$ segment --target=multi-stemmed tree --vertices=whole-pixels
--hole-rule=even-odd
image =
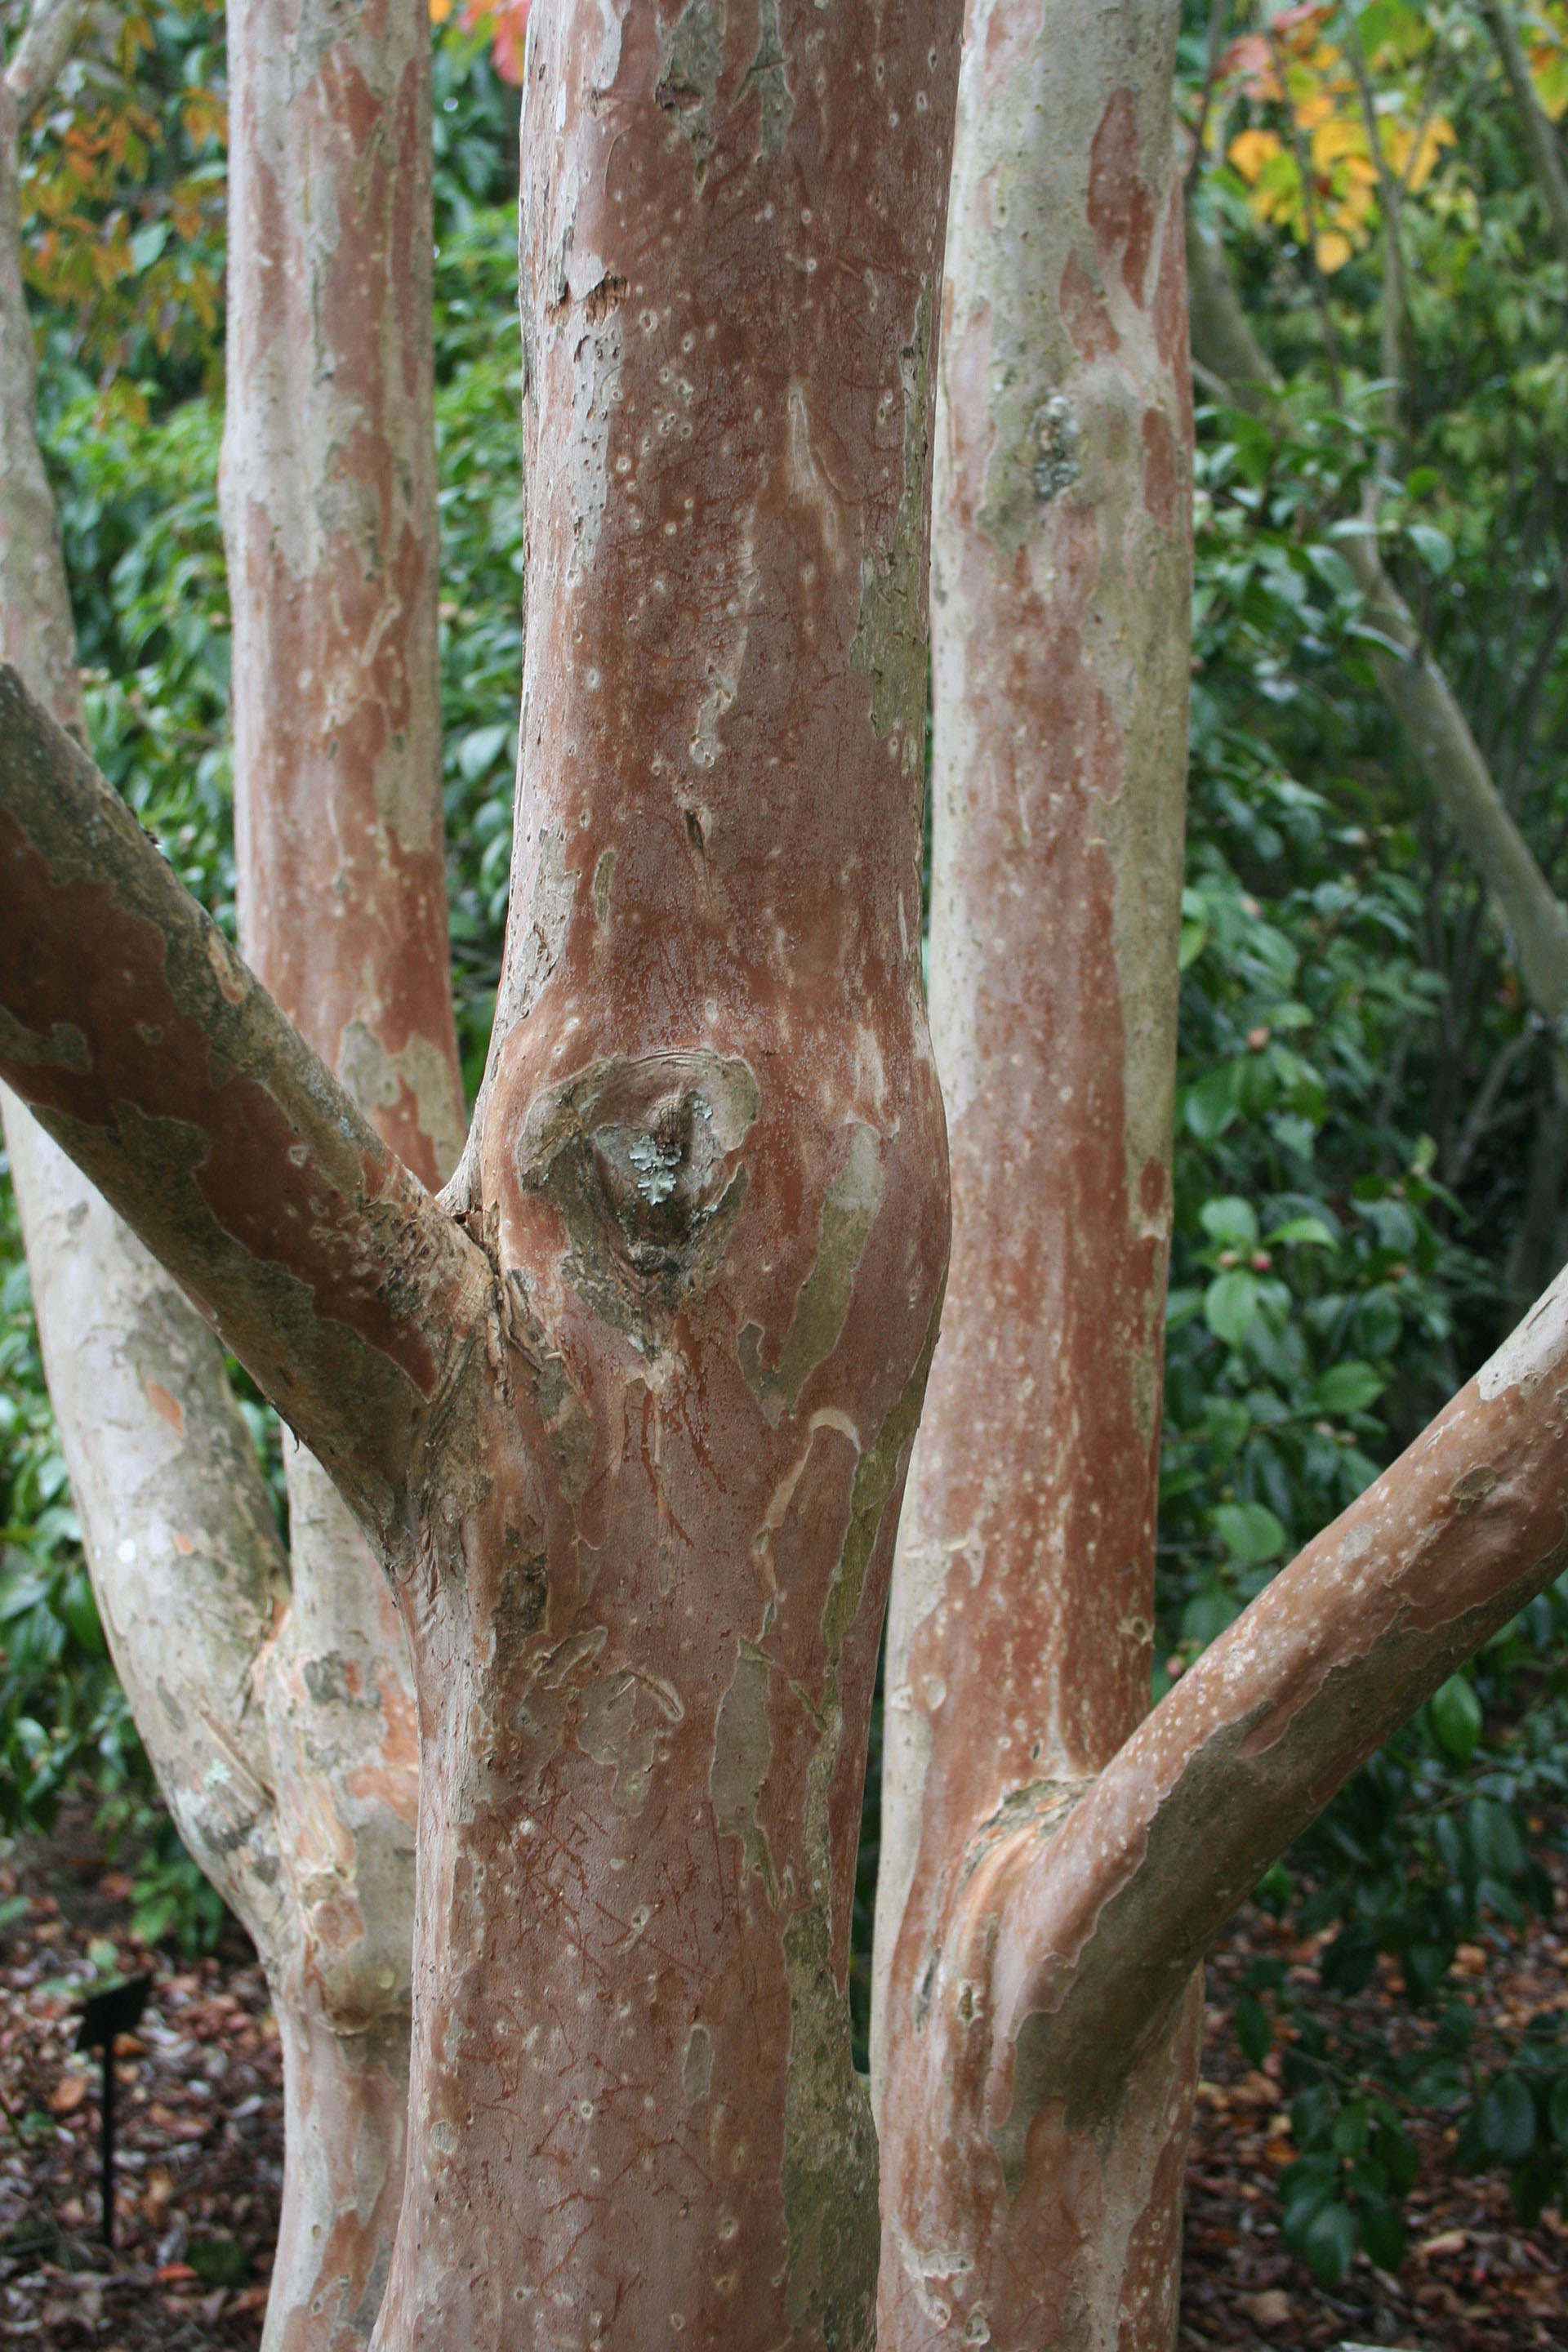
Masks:
[[[972,5],[946,289],[940,262],[961,34],[957,1],[557,4],[531,25],[522,135],[529,617],[508,954],[489,1067],[459,1173],[437,1199],[364,1113],[405,1114],[443,1040],[430,994],[361,1046],[351,983],[293,977],[299,925],[353,929],[355,884],[280,898],[282,938],[249,931],[323,1060],[214,929],[14,670],[0,678],[0,1068],[219,1328],[338,1488],[397,1592],[417,1692],[422,1769],[406,2186],[379,2345],[846,2346],[1169,2347],[1195,2043],[1194,1968],[1229,1909],[1368,1750],[1563,1563],[1568,1305],[1555,1291],[1402,1461],[1275,1581],[1146,1721],[1183,770],[1189,466],[1180,197],[1172,176],[1170,10]],[[874,2057],[882,2165],[846,2010],[850,1895],[873,1671],[898,1511],[939,1321],[950,1209],[942,1117],[920,981],[927,482],[939,460],[933,1003],[953,1139],[954,1280],[899,1575]],[[236,273],[254,440],[229,446],[228,539],[265,614],[272,564],[300,546],[360,576],[264,455],[291,383],[321,392],[308,340],[338,326],[330,294]],[[341,706],[310,700],[326,625],[258,621],[253,744],[295,733],[285,793]],[[385,856],[416,829],[378,753]],[[408,242],[401,299],[428,306],[421,248]],[[321,855],[302,803],[299,870]]]

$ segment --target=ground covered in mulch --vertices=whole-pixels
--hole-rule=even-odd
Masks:
[[[263,1979],[238,1934],[213,1958],[192,1963],[139,1948],[128,1938],[129,1883],[95,1841],[89,1816],[67,1813],[53,1839],[17,1845],[0,1868],[0,2338],[63,2352],[195,2352],[195,2347],[255,2347],[259,2338],[281,2176],[281,2063]],[[1231,1992],[1255,1956],[1281,1957],[1310,1981],[1317,1948],[1249,1909],[1212,1965],[1205,2059],[1189,2171],[1181,2347],[1391,2346],[1415,2352],[1568,2352],[1568,2226],[1552,2214],[1527,2231],[1513,2219],[1503,2181],[1458,2178],[1440,2124],[1417,2126],[1424,2171],[1406,2208],[1413,2253],[1394,2280],[1359,2264],[1341,2287],[1324,2291],[1281,2246],[1276,2179],[1293,2154],[1274,2053],[1261,2073],[1247,2070],[1228,2024]],[[89,1989],[146,1969],[155,1981],[141,2026],[117,2052],[120,2155],[115,2251],[101,2245],[98,2184],[99,2060],[75,2054],[76,2008]],[[1568,1935],[1537,1921],[1523,1937],[1460,1954],[1496,2056],[1542,2008],[1568,2008]],[[1384,1979],[1361,1998],[1364,2020],[1405,2036],[1419,2032]],[[1560,1892],[1557,1922],[1568,1928],[1568,1897]]]
[[[1254,1958],[1283,1960],[1301,1985],[1316,1982],[1316,1959],[1327,1936],[1300,1944],[1295,1929],[1248,1906],[1210,1965],[1205,2062],[1188,2172],[1181,2352],[1209,2352],[1209,2347],[1386,2346],[1419,2352],[1568,2352],[1568,2221],[1550,2211],[1531,2230],[1518,2222],[1501,2173],[1466,2178],[1454,2162],[1455,2130],[1437,2118],[1412,2117],[1422,2173],[1404,2209],[1410,2252],[1398,2274],[1375,2272],[1362,2256],[1341,2286],[1327,2291],[1283,2248],[1275,2177],[1295,2158],[1278,2050],[1270,2051],[1262,2072],[1247,2068],[1229,2022],[1237,1990]],[[1460,1948],[1456,1970],[1479,2021],[1473,2055],[1484,2074],[1505,2063],[1533,2016],[1568,2010],[1568,1872],[1560,1856],[1542,1854],[1558,1887],[1554,1919]],[[1391,1963],[1356,2001],[1321,2011],[1326,2021],[1348,2013],[1364,2043],[1379,2037],[1404,2053],[1435,2030],[1405,2002]]]

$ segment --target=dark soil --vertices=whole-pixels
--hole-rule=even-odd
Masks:
[[[281,2060],[263,1978],[237,1930],[215,1957],[191,1963],[129,1939],[129,1882],[96,1841],[88,1813],[67,1812],[51,1839],[21,1843],[0,1868],[0,1906],[13,1914],[0,1937],[0,2339],[60,2352],[195,2352],[195,2347],[255,2347],[259,2339],[282,2174]],[[1180,2352],[1222,2347],[1396,2346],[1409,2352],[1568,2352],[1568,2227],[1554,2214],[1524,2231],[1511,2214],[1504,2181],[1458,2177],[1441,2125],[1418,2125],[1423,2176],[1407,2206],[1413,2252],[1394,2280],[1359,2263],[1341,2287],[1324,2291],[1282,2248],[1275,2181],[1293,2154],[1274,2053],[1261,2073],[1247,2071],[1228,2024],[1232,1991],[1252,1956],[1267,1950],[1310,1971],[1316,1951],[1258,1912],[1246,1911],[1212,1965],[1205,2070],[1191,2153]],[[1523,1936],[1463,1950],[1460,1965],[1500,2051],[1541,2008],[1568,2008],[1568,1937],[1536,1921]],[[117,2246],[101,2245],[98,2179],[99,2060],[75,2054],[76,2007],[89,1988],[146,1969],[155,1982],[140,2030],[119,2044]],[[1419,2032],[1385,1977],[1362,1996],[1363,2019],[1399,2036]]]

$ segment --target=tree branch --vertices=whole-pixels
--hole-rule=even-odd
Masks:
[[[0,671],[0,1073],[205,1310],[296,1433],[317,1453],[383,1548],[392,1538],[417,1425],[485,1322],[489,1264],[385,1147],[196,904],[79,748],[31,700],[13,669]]]
[[[228,1389],[221,1350],[177,1289],[15,1097],[0,1087],[0,1116],[30,1266],[40,1346],[104,1632],[160,1784],[184,1840],[271,1964],[289,1946],[289,1923],[280,1871],[273,1767],[255,1677],[289,1574],[253,1448]]]
[[[1505,804],[1444,674],[1426,648],[1415,618],[1384,567],[1374,530],[1371,526],[1342,542],[1365,596],[1367,618],[1397,652],[1373,643],[1369,647],[1373,670],[1385,699],[1401,721],[1427,782],[1480,877],[1509,935],[1512,956],[1528,997],[1561,1043],[1560,1025],[1568,1015],[1568,912],[1554,894]]]
[[[1518,108],[1538,186],[1563,259],[1568,264],[1568,182],[1555,130],[1537,100],[1516,24],[1506,0],[1484,0],[1485,9]]]
[[[1554,1030],[1568,1015],[1568,919],[1503,801],[1447,681],[1427,650],[1415,618],[1384,567],[1373,524],[1345,539],[1342,549],[1366,599],[1367,618],[1390,646],[1368,648],[1380,688],[1403,727],[1438,804],[1458,835],[1509,936],[1519,975],[1533,1007]],[[1268,401],[1256,388],[1260,382],[1277,383],[1236,298],[1222,257],[1197,227],[1189,205],[1187,237],[1194,358],[1232,384],[1236,404],[1257,415],[1267,412]]]
[[[1282,389],[1280,379],[1258,341],[1237,297],[1222,253],[1199,225],[1190,197],[1186,205],[1186,254],[1191,343],[1194,368],[1220,388],[1222,396],[1247,414],[1264,417]]]
[[[25,127],[50,94],[88,16],[90,0],[38,0],[5,79],[16,107],[18,127]]]
[[[1194,1665],[1053,1832],[1007,1826],[981,1855],[936,1966],[930,1999],[955,2014],[927,2042],[970,2045],[959,2069],[988,2104],[987,2134],[1007,2173],[1040,2106],[1060,2101],[1069,2127],[1105,2106],[1145,2040],[1181,1999],[1194,1968],[1230,1913],[1347,1778],[1459,1664],[1560,1571],[1568,1550],[1568,1455],[1561,1438],[1568,1401],[1568,1273],[1548,1291],[1495,1357],[1394,1465],[1292,1563]],[[955,2021],[973,2014],[986,2029],[977,2037]]]

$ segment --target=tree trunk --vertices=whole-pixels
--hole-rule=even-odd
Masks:
[[[876,1652],[900,1494],[935,1329],[948,1217],[941,1112],[919,981],[928,401],[958,35],[956,7],[913,0],[881,12],[632,8],[617,25],[583,0],[531,22],[522,194],[530,619],[509,952],[475,1150],[452,1199],[501,1277],[507,1347],[475,1398],[480,1488],[454,1438],[400,1569],[419,1675],[424,1747],[409,2186],[379,2344],[488,2347],[574,2331],[588,2343],[854,2347],[870,2342],[877,2255],[875,2137],[851,2061],[846,1985],[856,1839]]]
[[[346,1496],[396,1580],[415,1657],[422,1751],[410,2152],[381,2350],[537,2343],[867,2346],[877,2264],[875,2153],[845,2002],[855,1843],[880,1604],[946,1263],[946,1155],[917,961],[926,419],[958,25],[934,0],[879,16],[766,6],[742,25],[698,0],[674,24],[567,1],[533,25],[523,149],[531,619],[508,963],[474,1147],[440,1204],[404,1168],[11,669],[0,673],[0,1069],[196,1296]],[[1134,1591],[1145,1517],[1108,1486],[1118,1539],[1042,1508],[1115,1664],[1084,1651],[1088,1693],[1034,1685],[1023,1644],[993,1651],[996,1678],[1046,1728],[1023,1722],[917,1980],[896,1954],[883,2033],[889,2340],[1152,2345],[1168,2321],[1196,1959],[1258,1874],[1379,1740],[1561,1567],[1568,1507],[1568,1281],[1407,1454],[1254,1603],[1131,1736],[1148,1639],[1079,1563]],[[1170,852],[1125,750],[1070,773],[1086,822],[1062,831],[1064,949],[1119,1007],[1073,1091],[1094,1176],[1071,1195],[1118,1259],[1109,1374],[1088,1354],[1068,1402],[1151,1461],[1159,1348],[1137,1298],[1156,1294],[1170,1011],[1128,980]],[[1162,385],[1180,364],[1180,245],[1137,47],[1090,124],[1089,235],[1062,320],[1122,371],[1151,335]],[[1126,544],[1169,555],[1184,445],[1160,394],[1122,435]],[[1054,410],[1035,496],[1060,499],[1062,455],[1083,468],[1088,579],[1131,559],[1098,532],[1117,506],[1087,391],[1077,451]],[[1084,588],[1087,741],[1114,742],[1154,649],[1097,647]],[[933,1820],[989,1800],[932,1729],[926,1805]],[[1049,611],[1062,634],[1073,547],[1061,509]],[[1012,551],[1021,605],[1035,541]]]
[[[91,1573],[119,1673],[182,1836],[250,1928],[268,1973],[283,2033],[289,2127],[268,2352],[324,2352],[364,2344],[383,2291],[400,2195],[409,2033],[416,1737],[405,1644],[391,1594],[319,1469],[290,1449],[291,1561],[278,1546],[268,1502],[224,1372],[222,1351],[175,1286],[14,1098],[4,1107],[41,1339]],[[51,495],[36,443],[31,341],[19,277],[14,140],[0,163],[0,364],[6,467],[0,490],[0,612],[7,647],[79,733],[82,729],[75,642]],[[393,806],[423,826],[416,908],[435,899],[437,940],[413,940],[401,899],[353,874],[361,986],[395,1000],[395,980],[421,944],[439,982],[429,1023],[436,1043],[408,1054],[450,1160],[459,1133],[436,762],[434,592],[411,595],[407,561],[383,601],[390,610],[357,610],[359,646],[380,635],[383,670],[412,648],[424,760],[416,783],[388,761]],[[356,410],[309,417],[285,451],[321,511],[362,488],[355,469],[412,480],[420,491],[419,556],[435,572],[429,301],[413,312],[413,398],[362,386]],[[255,614],[260,590],[236,568],[239,698],[255,735],[256,691],[300,717],[297,671],[268,672]],[[432,1184],[441,1168],[408,1106],[373,1067],[388,1026],[383,1001],[364,1010],[362,1035],[350,1039],[353,1070],[372,1063],[371,1107],[396,1127],[396,1141]],[[398,142],[373,117],[356,123],[363,143],[381,148],[384,184],[404,184],[417,250],[429,251],[428,156],[415,140],[406,171],[389,172]],[[367,829],[363,809],[336,786],[347,759],[320,778],[310,814],[329,822],[348,851]],[[342,930],[292,908],[297,971],[321,972]],[[255,310],[261,266],[236,220],[231,331]],[[281,177],[283,210],[324,195],[309,175]],[[418,102],[426,18],[403,25]],[[320,660],[344,634],[341,612],[313,623]],[[252,836],[266,835],[268,777],[251,799]],[[272,26],[273,57],[296,55]]]
[[[393,1151],[432,1191],[457,1164],[465,1127],[451,998],[440,766],[429,12],[422,0],[346,18],[330,0],[246,0],[229,10],[230,110],[227,383],[221,491],[233,618],[236,831],[241,946],[256,971]],[[283,2347],[363,2343],[379,2309],[402,2192],[410,2021],[417,1740],[412,1672],[393,1596],[345,1505],[307,1450],[287,1448],[294,1604],[269,1691],[268,1725],[279,1775],[282,1847],[302,1939],[285,1973],[286,2190],[277,2263]],[[303,2314],[332,2311],[331,2334],[307,2336]]]
[[[1188,689],[1191,465],[1182,203],[1172,136],[1173,11],[972,0],[960,91],[938,419],[933,556],[935,749],[931,931],[932,1028],[950,1125],[954,1222],[952,1284],[902,1530],[889,1632],[872,2057],[885,2126],[880,2345],[1168,2346],[1173,2336],[1185,2134],[1195,2080],[1197,2009],[1189,2007],[1148,2055],[1113,2127],[1060,2131],[1028,2161],[948,2135],[944,2106],[918,2116],[900,2088],[971,1874],[1003,1829],[1058,1820],[1135,1728],[1150,1704],[1163,1327],[1171,1213],[1171,1149]]]

